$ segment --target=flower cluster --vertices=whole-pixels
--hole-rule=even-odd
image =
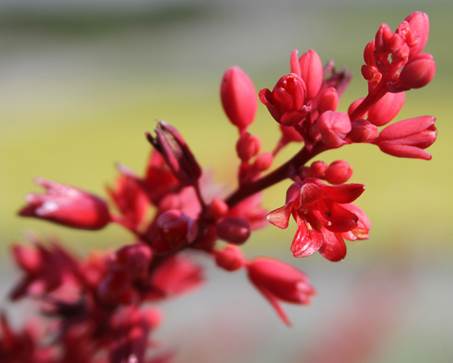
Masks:
[[[29,195],[19,214],[73,228],[88,230],[100,230],[112,224],[120,225],[131,233],[131,241],[119,249],[78,258],[55,242],[34,241],[30,246],[16,245],[12,250],[15,261],[22,272],[22,278],[11,293],[11,300],[31,298],[40,303],[42,313],[51,323],[44,332],[32,324],[15,333],[3,315],[0,326],[0,361],[41,363],[166,362],[171,359],[172,351],[162,351],[151,336],[160,323],[161,317],[154,304],[190,291],[200,286],[204,280],[202,268],[190,258],[191,251],[201,253],[213,260],[218,267],[229,272],[244,270],[251,284],[271,305],[286,324],[290,322],[282,307],[282,302],[306,306],[316,293],[307,276],[295,267],[268,257],[246,258],[239,247],[247,241],[253,231],[269,223],[286,229],[292,216],[298,227],[290,249],[295,257],[305,257],[318,252],[329,261],[339,261],[346,256],[346,241],[368,239],[370,222],[365,213],[353,203],[365,190],[362,184],[348,183],[353,170],[347,161],[339,160],[328,164],[315,158],[323,152],[354,143],[374,144],[385,153],[400,157],[430,159],[425,149],[437,139],[433,116],[420,116],[388,124],[396,118],[404,103],[406,91],[425,86],[434,76],[435,64],[432,56],[423,52],[430,32],[427,14],[416,12],[407,17],[394,32],[386,25],[380,26],[374,39],[365,46],[362,73],[368,84],[368,94],[350,105],[347,112],[338,111],[339,100],[351,78],[348,72],[335,70],[333,62],[324,63],[313,49],[299,56],[297,49],[290,55],[290,73],[283,75],[272,88],[257,92],[249,76],[240,67],[232,67],[224,73],[220,90],[221,100],[226,116],[239,132],[235,148],[239,161],[236,190],[227,196],[220,193],[197,160],[185,140],[173,126],[161,121],[147,139],[153,147],[144,173],[136,173],[119,164],[117,181],[106,189],[112,203],[81,189],[42,179],[36,180],[45,193]],[[258,107],[258,97],[278,124],[279,137],[272,151],[262,150],[259,137],[249,131]],[[285,180],[291,181],[284,205],[268,213],[261,204],[261,191]],[[277,156],[289,143],[300,143],[299,151],[286,162],[270,171]]]

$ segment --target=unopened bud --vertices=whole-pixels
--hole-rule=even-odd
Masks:
[[[217,222],[217,233],[220,239],[235,244],[239,245],[244,243],[249,237],[251,232],[249,223],[245,219],[237,217],[226,217]]]
[[[244,266],[246,262],[244,257],[241,251],[238,246],[232,245],[228,245],[223,249],[215,252],[215,256],[216,264],[220,267],[228,271],[235,271],[239,269]]]
[[[366,120],[357,120],[352,122],[352,127],[351,131],[348,135],[352,142],[358,143],[362,143],[373,142],[378,136],[379,131],[377,127],[370,122]]]
[[[434,78],[436,71],[436,65],[433,56],[430,54],[420,54],[412,59],[403,69],[400,75],[398,84],[400,89],[404,90],[420,88],[425,86]]]
[[[329,183],[334,184],[342,184],[348,181],[352,175],[353,171],[349,163],[343,160],[339,160],[331,163],[328,167],[325,174],[325,178]]]
[[[253,121],[256,113],[257,107],[256,91],[252,81],[248,75],[238,66],[229,68],[224,74],[221,85],[221,99],[224,110],[231,123],[233,124],[241,130],[246,129]]]
[[[237,154],[242,161],[248,161],[253,157],[257,155],[260,149],[260,142],[259,138],[247,132],[243,132],[240,136],[236,144],[236,150]]]

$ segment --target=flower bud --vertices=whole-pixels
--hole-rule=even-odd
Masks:
[[[351,177],[353,172],[351,167],[348,162],[343,160],[339,160],[331,163],[328,167],[325,173],[325,178],[329,183],[334,184],[342,184],[348,181]]]
[[[328,87],[322,91],[319,97],[319,99],[317,109],[320,114],[324,113],[326,111],[335,111],[337,108],[339,101],[338,93],[334,87]]]
[[[323,71],[323,67],[321,59],[319,55],[313,50],[309,50],[300,57],[299,61],[302,78],[305,82],[307,90],[307,97],[311,99],[317,96],[321,88],[323,81],[324,76]]]
[[[224,73],[220,90],[223,109],[232,124],[233,124],[241,130],[245,129],[253,122],[257,109],[256,91],[252,81],[246,73],[239,67],[235,66],[230,68]]]
[[[351,121],[346,113],[330,111],[325,111],[320,117],[317,122],[317,124],[321,137],[322,142],[328,147],[335,148],[343,145],[347,143],[345,139],[347,134],[351,131]]]
[[[242,161],[248,161],[253,157],[257,155],[260,149],[260,139],[253,135],[248,132],[243,132],[240,136],[236,144],[236,150],[237,154]]]
[[[352,142],[358,143],[362,143],[373,142],[378,136],[379,131],[377,127],[370,122],[366,120],[357,120],[352,122],[352,127],[351,131],[348,136]]]
[[[430,54],[420,54],[410,60],[410,61],[403,69],[400,75],[398,85],[399,89],[403,90],[414,89],[423,87],[429,83],[434,77],[436,72],[436,65],[433,56]]]
[[[431,116],[420,116],[415,118],[403,120],[386,127],[380,134],[376,143],[382,151],[393,156],[423,159],[427,160],[431,160],[431,155],[424,150],[428,147],[433,144],[436,139],[436,135],[435,118]]]
[[[193,220],[179,210],[172,209],[174,210],[168,210],[162,213],[156,220],[156,226],[157,234],[153,236],[152,247],[155,252],[160,253],[170,252],[178,249],[189,243],[193,242],[197,233],[197,227]]]
[[[111,222],[111,217],[106,203],[98,197],[82,190],[48,180],[42,179],[37,179],[37,183],[45,189],[45,194],[32,194],[28,195],[26,200],[27,204],[19,212],[20,216],[37,218],[47,220],[59,224],[74,228],[92,230],[96,230],[101,229]]]
[[[248,221],[242,218],[236,217],[223,217],[217,224],[217,233],[219,238],[225,241],[238,245],[243,244],[249,237],[251,232],[250,227]]]
[[[369,108],[368,113],[367,119],[372,123],[377,126],[381,126],[389,122],[397,116],[404,104],[405,100],[405,92],[393,93],[388,92],[372,106]]]
[[[238,246],[232,245],[228,245],[223,249],[215,252],[215,256],[216,264],[220,267],[228,271],[235,271],[243,267],[245,263],[245,259],[241,251]]]
[[[228,213],[228,206],[225,202],[225,201],[219,198],[214,198],[210,204],[209,204],[208,208],[210,216],[211,216],[216,219],[223,217]]]
[[[265,152],[267,153],[263,153],[258,156],[257,157],[254,164],[255,169],[260,172],[264,171],[270,168],[272,164],[273,160],[273,157],[271,152]]]
[[[429,37],[430,25],[429,18],[427,14],[423,12],[419,11],[415,11],[405,18],[405,21],[408,22],[411,32],[411,34],[414,39],[413,44],[410,44],[410,50],[411,56],[422,52],[425,47]]]
[[[308,278],[303,272],[289,265],[274,259],[266,258],[257,258],[249,263],[247,267],[248,277],[252,283],[263,295],[271,304],[285,324],[290,325],[289,320],[280,305],[279,301],[302,305],[308,304],[315,293],[315,291]]]
[[[201,169],[193,154],[183,138],[175,128],[163,121],[160,121],[155,129],[156,135],[155,137],[150,134],[147,134],[147,139],[162,156],[170,169],[179,180],[181,182],[187,185],[191,185],[197,182],[201,175]]]
[[[152,256],[152,252],[151,248],[147,245],[143,243],[137,243],[125,246],[121,248],[116,252],[116,256],[117,262],[127,270],[130,275],[134,278],[144,279],[147,277]]]
[[[276,121],[287,126],[297,124],[305,117],[306,113],[304,109],[305,95],[306,89],[304,81],[297,75],[293,73],[282,76],[277,83],[271,92],[269,89],[262,89],[259,93],[260,100],[267,108]]]
[[[320,179],[324,179],[326,171],[328,166],[327,165],[324,161],[314,161],[310,166],[309,170],[308,170],[310,177],[318,178]]]

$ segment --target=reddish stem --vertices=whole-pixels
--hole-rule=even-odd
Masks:
[[[365,114],[369,107],[370,107],[374,104],[386,94],[387,92],[383,82],[382,82],[372,91],[374,92],[368,93],[366,97],[359,105],[350,115],[350,119],[352,120],[356,120],[360,118],[363,114]]]
[[[265,176],[260,178],[255,181],[240,187],[225,200],[229,207],[232,207],[248,197],[284,180],[289,177],[312,158],[324,150],[322,147],[315,147],[309,151],[305,146],[292,158],[270,173]]]

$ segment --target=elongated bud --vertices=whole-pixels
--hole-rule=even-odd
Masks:
[[[277,82],[272,91],[268,89],[262,89],[259,93],[260,100],[267,108],[276,121],[286,126],[294,125],[302,121],[306,114],[304,107],[306,88],[304,81],[296,74],[292,73],[282,76]]]
[[[220,239],[238,245],[243,244],[249,237],[251,232],[249,223],[245,219],[237,217],[225,217],[220,220],[217,224],[217,233]]]
[[[352,142],[359,143],[365,143],[372,142],[378,137],[379,131],[377,126],[366,120],[356,120],[352,122],[352,127],[351,131],[348,135]]]
[[[430,27],[429,17],[425,12],[417,11],[412,13],[404,19],[408,22],[411,31],[411,35],[413,38],[413,43],[409,44],[410,48],[411,55],[417,54],[423,51],[427,43],[429,37]]]
[[[248,132],[243,132],[240,136],[236,144],[236,150],[237,154],[242,161],[247,161],[258,154],[260,150],[260,139],[253,135]]]
[[[405,92],[393,93],[389,92],[386,94],[372,106],[368,109],[368,115],[367,119],[376,126],[380,126],[384,125],[392,120],[397,116],[404,104],[405,100]]]
[[[300,61],[299,59],[302,77],[305,82],[307,89],[307,97],[311,99],[317,96],[321,88],[323,81],[324,75],[322,62],[320,56],[313,50],[309,50],[301,56]]]
[[[238,246],[232,245],[228,245],[223,249],[215,252],[215,260],[217,265],[222,268],[228,271],[234,271],[238,270],[244,266],[246,262],[244,257],[241,251]]]
[[[386,127],[380,134],[376,143],[382,151],[393,156],[431,160],[431,155],[423,149],[425,149],[433,144],[436,139],[436,135],[435,118],[431,116],[420,116],[415,118],[403,120]]]
[[[111,218],[107,204],[103,200],[96,196],[80,189],[43,179],[37,179],[37,183],[45,189],[45,194],[29,194],[26,199],[26,204],[19,212],[20,216],[36,218],[46,220],[69,227],[80,229],[95,230],[101,229],[111,222]]]
[[[257,109],[256,91],[252,81],[246,73],[239,67],[236,66],[228,69],[224,73],[220,89],[222,105],[225,113],[232,124],[233,124],[241,130],[246,129],[254,120]]]
[[[374,41],[368,42],[364,49],[363,57],[365,62],[368,66],[375,66],[375,53],[374,55],[375,50],[375,46]]]
[[[337,108],[339,101],[338,93],[334,87],[331,87],[324,89],[321,93],[319,97],[318,106],[318,110],[320,114],[324,113],[326,111],[335,111]]]
[[[434,77],[436,72],[436,66],[434,58],[431,54],[419,54],[410,61],[403,69],[400,75],[398,85],[401,90],[415,89],[423,87],[429,83]]]
[[[288,317],[280,306],[280,301],[302,305],[308,304],[315,293],[315,291],[308,278],[305,274],[292,266],[271,258],[256,258],[247,265],[248,278],[261,294],[268,300],[284,323],[288,325],[290,324]]]
[[[173,173],[183,184],[192,185],[197,182],[201,175],[201,169],[193,154],[183,138],[175,128],[163,121],[160,120],[155,130],[156,134],[155,138],[152,134],[147,134],[147,139],[162,156]]]
[[[329,183],[334,184],[342,184],[346,182],[351,178],[353,171],[351,167],[347,161],[342,160],[338,160],[331,163],[326,170],[325,174],[325,178]]]
[[[317,122],[318,129],[321,135],[321,139],[324,144],[329,147],[334,148],[338,147],[347,143],[345,139],[347,134],[351,131],[351,123],[347,114],[341,112],[325,111],[320,117]]]

